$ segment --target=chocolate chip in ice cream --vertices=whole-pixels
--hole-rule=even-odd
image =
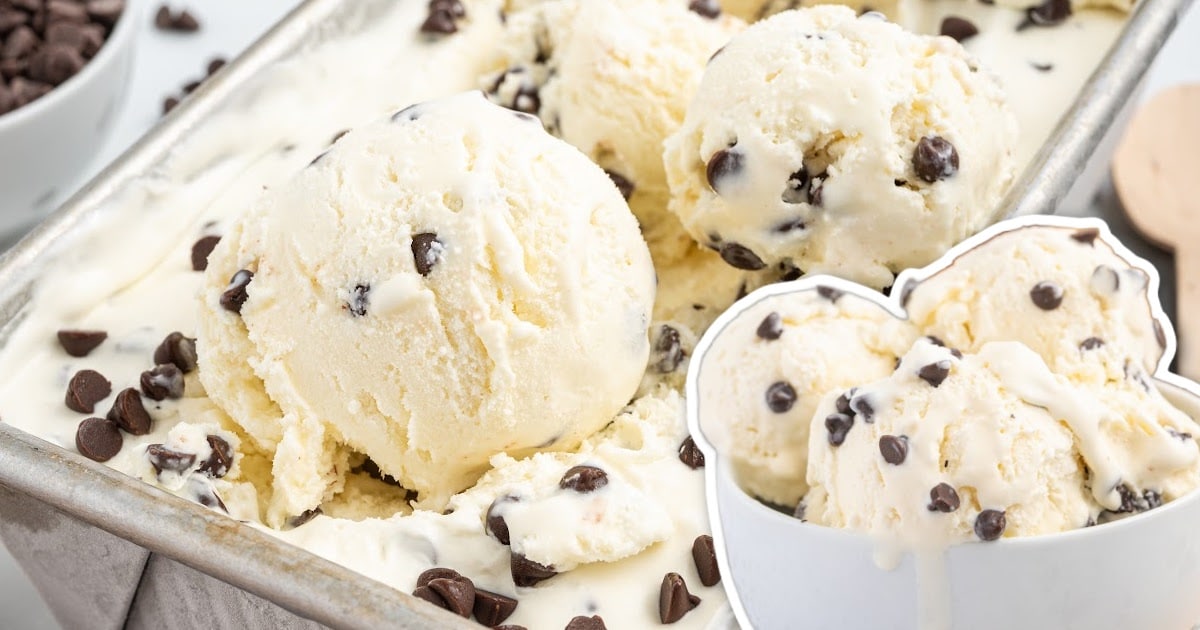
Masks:
[[[1161,494],[1151,490],[1146,490],[1140,493],[1126,483],[1117,484],[1116,489],[1122,501],[1117,513],[1139,513],[1162,506]]]
[[[96,403],[107,397],[111,392],[111,384],[101,373],[88,369],[84,369],[75,373],[69,381],[64,402],[68,408],[79,413],[92,413]]]
[[[148,434],[151,430],[152,420],[149,414],[143,405],[140,393],[135,388],[126,388],[117,394],[112,407],[107,414],[107,418],[123,430],[132,435],[139,436]]]
[[[220,240],[220,236],[208,235],[202,237],[195,242],[192,247],[190,257],[193,271],[204,271],[207,269],[209,256]]]
[[[721,189],[730,178],[738,177],[743,169],[744,165],[744,155],[732,145],[727,149],[719,150],[710,157],[706,167],[706,176],[708,184],[714,192],[721,195]]]
[[[1105,345],[1105,342],[1101,339],[1097,337],[1089,337],[1080,343],[1080,349],[1084,351],[1088,351],[1097,349]]]
[[[207,435],[206,440],[210,447],[211,454],[199,467],[197,471],[212,478],[222,478],[227,474],[233,462],[233,449],[225,439],[214,435]]]
[[[443,246],[436,233],[428,232],[413,235],[411,248],[417,272],[423,276],[428,276],[440,261],[444,250]]]
[[[1084,245],[1093,246],[1096,240],[1099,236],[1099,230],[1096,228],[1088,228],[1075,231],[1071,236],[1072,239]]]
[[[306,510],[299,514],[288,519],[286,525],[288,529],[293,529],[298,528],[312,521],[317,516],[323,513],[322,509],[318,505],[318,507]]]
[[[607,630],[603,619],[598,615],[589,616],[577,616],[571,619],[563,630]]]
[[[62,348],[68,355],[81,358],[87,356],[107,339],[107,332],[98,330],[64,330],[57,331],[57,338]]]
[[[840,395],[835,401],[835,407],[838,412],[850,416],[855,415],[855,411],[851,408],[850,402],[854,395],[855,390],[851,390]]]
[[[888,464],[895,465],[900,465],[904,463],[908,455],[909,443],[907,436],[885,435],[879,439],[879,449],[882,457]]]
[[[715,551],[714,541],[711,535],[700,535],[694,540],[692,548],[692,555],[701,583],[708,588],[720,582],[720,573]]]
[[[775,225],[772,229],[773,232],[779,234],[785,234],[793,232],[803,231],[807,229],[808,224],[806,220],[801,218],[797,218],[784,221]]]
[[[962,42],[978,34],[979,30],[975,24],[964,18],[956,16],[947,16],[941,22],[939,31],[940,35],[951,37],[957,41]]]
[[[77,450],[86,457],[95,461],[104,462],[115,456],[120,450],[123,444],[123,439],[117,426],[112,422],[106,419],[92,417],[84,420],[78,425],[75,439]]]
[[[1066,21],[1072,15],[1071,0],[1044,0],[1041,4],[1029,7],[1026,11],[1025,20],[1017,26],[1017,30],[1022,30],[1031,26],[1056,26]]]
[[[705,458],[704,454],[696,444],[692,437],[688,436],[682,443],[678,450],[679,460],[693,470],[704,467],[705,463]]]
[[[863,420],[869,424],[873,422],[873,418],[875,409],[866,395],[854,396],[850,401],[850,407],[855,415],[861,416]]]
[[[168,471],[179,473],[187,471],[195,462],[196,456],[192,453],[185,453],[172,450],[161,444],[151,444],[146,447],[147,458],[157,473]]]
[[[808,195],[809,204],[815,206],[819,207],[823,205],[823,190],[825,183],[828,178],[828,174],[824,172],[813,177],[810,181]]]
[[[1171,427],[1167,427],[1166,432],[1174,438],[1178,439],[1182,441],[1189,441],[1193,439],[1193,434],[1186,432],[1182,432],[1176,429]]]
[[[490,534],[499,542],[504,545],[510,545],[510,533],[506,521],[500,513],[500,509],[504,504],[517,502],[521,499],[515,495],[509,494],[496,498],[489,507],[485,517],[485,532]]]
[[[758,255],[748,248],[742,245],[735,243],[724,243],[719,248],[719,253],[721,257],[726,263],[735,268],[748,271],[755,271],[763,269],[767,266]]]
[[[1030,296],[1034,304],[1039,308],[1046,311],[1051,311],[1057,309],[1062,303],[1064,296],[1064,290],[1059,284],[1049,281],[1042,281],[1035,285],[1030,292]]]
[[[831,302],[836,303],[845,293],[844,291],[827,286],[817,286],[817,293],[823,298]]]
[[[808,193],[808,189],[810,182],[810,178],[806,168],[801,166],[798,170],[792,173],[789,177],[785,185],[781,198],[784,203],[793,204],[805,203],[809,201]]]
[[[186,9],[174,13],[168,6],[164,5],[157,10],[155,15],[154,22],[155,27],[163,31],[189,33],[198,31],[201,27],[198,19]]]
[[[673,327],[663,324],[659,329],[657,338],[654,344],[654,354],[652,358],[652,362],[656,371],[662,374],[670,374],[677,370],[686,356],[682,343],[679,331]]]
[[[519,554],[512,553],[510,561],[510,572],[515,584],[520,587],[531,587],[547,579],[554,577],[557,573],[553,567],[544,565],[530,560]]]
[[[231,278],[229,283],[220,298],[220,303],[222,307],[229,311],[240,314],[243,307],[248,297],[248,286],[251,282],[254,276],[253,272],[243,269],[236,272]]]
[[[349,293],[349,300],[343,307],[355,318],[366,316],[368,311],[370,285],[365,283],[358,283]]]
[[[719,5],[716,0],[691,0],[688,6],[689,10],[702,16],[711,19],[715,19],[720,16],[721,10]]]
[[[580,465],[568,469],[559,482],[560,488],[572,490],[581,493],[589,493],[604,487],[608,482],[608,476],[606,472],[598,467],[586,465]]]
[[[689,592],[682,576],[677,573],[672,572],[665,575],[660,587],[659,600],[659,613],[661,624],[672,624],[682,619],[684,615],[699,605],[701,601],[699,597]]]
[[[148,398],[157,401],[161,401],[168,398],[177,399],[183,396],[185,385],[183,374],[174,364],[161,364],[141,374],[140,383],[143,394]]]
[[[930,385],[935,388],[939,387],[949,375],[951,367],[951,361],[947,360],[940,360],[921,367],[918,371],[918,376]]]
[[[924,136],[918,141],[912,157],[912,164],[917,175],[925,182],[932,183],[952,177],[959,170],[959,157],[956,149],[952,143],[940,136]]]
[[[768,407],[775,413],[785,413],[791,410],[797,399],[797,393],[792,385],[784,381],[780,381],[774,383],[767,388],[765,398]]]
[[[604,170],[627,202],[630,199],[635,189],[633,182],[621,175],[609,170]]]
[[[756,335],[761,339],[768,341],[774,341],[779,339],[782,335],[784,331],[782,323],[782,318],[778,312],[772,312],[765,317],[757,328]]]
[[[1052,71],[1054,67],[1053,63],[1029,61],[1029,63],[1032,68],[1038,71],[1043,73]]]
[[[428,588],[438,595],[444,603],[444,608],[449,611],[465,618],[470,618],[474,608],[476,593],[473,583],[469,579],[461,577],[457,578],[439,578],[431,580],[424,588]]]
[[[433,579],[465,579],[462,575],[453,569],[442,567],[435,567],[422,572],[418,577],[416,583],[416,587],[427,586]]]
[[[437,35],[454,34],[458,29],[457,22],[466,16],[465,5],[459,0],[431,0],[428,4],[428,16],[419,28],[422,33]]]
[[[998,540],[1004,533],[1006,526],[1006,516],[1004,511],[991,509],[985,509],[976,517],[974,525],[974,531],[977,537],[981,540],[987,542]]]
[[[513,614],[519,603],[516,599],[492,592],[476,588],[473,610],[476,621],[488,627],[494,627],[500,624]]]
[[[840,413],[836,413],[827,416],[824,422],[828,435],[828,440],[831,446],[837,447],[843,444],[854,423],[854,417]]]
[[[194,371],[198,365],[196,349],[196,340],[177,331],[169,334],[156,349],[153,355],[155,364],[171,364],[176,366],[185,374]]]
[[[960,498],[955,488],[948,484],[943,482],[938,484],[931,489],[930,494],[930,502],[928,509],[935,512],[950,513],[956,511],[960,505]]]

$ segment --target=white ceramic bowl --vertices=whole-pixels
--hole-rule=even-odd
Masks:
[[[126,9],[102,48],[79,73],[33,103],[0,116],[0,239],[9,237],[38,221],[51,211],[53,202],[79,184],[79,179],[114,126],[115,118],[128,85],[137,31],[142,18],[142,0],[127,0]]]

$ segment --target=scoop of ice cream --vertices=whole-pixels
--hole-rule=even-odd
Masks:
[[[694,239],[720,252],[728,264],[748,270],[785,262],[809,273],[830,273],[878,288],[890,286],[896,271],[929,263],[960,240],[991,222],[1014,174],[1015,123],[998,82],[950,38],[916,35],[873,15],[858,17],[846,7],[826,6],[783,13],[758,23],[734,38],[709,64],[681,129],[666,141],[665,163],[672,196],[670,206]]]
[[[830,392],[843,392],[852,385],[890,375],[898,356],[906,350],[916,335],[906,324],[881,307],[855,295],[829,290],[813,290],[765,298],[749,307],[718,332],[700,364],[697,390],[700,422],[705,438],[730,462],[740,487],[761,499],[784,506],[794,506],[806,491],[810,422],[820,401]]]
[[[1020,228],[998,234],[980,246],[966,251],[947,267],[921,282],[904,289],[904,304],[914,325],[963,352],[974,352],[990,341],[1019,341],[1039,354],[1054,371],[1082,383],[1100,384],[1153,374],[1166,346],[1166,332],[1151,312],[1147,273],[1116,253],[1098,227],[1073,228],[1043,225]]]
[[[647,330],[654,294],[654,271],[636,223],[612,182],[579,151],[547,135],[533,117],[501,109],[474,92],[409,108],[389,119],[351,132],[288,184],[270,191],[227,234],[210,257],[201,313],[199,347],[202,379],[209,394],[263,446],[274,450],[274,494],[268,517],[273,524],[316,506],[345,472],[350,451],[368,455],[382,471],[419,493],[422,505],[438,510],[449,496],[474,482],[495,453],[527,454],[537,449],[569,449],[610,421],[637,389],[648,354]]]
[[[675,219],[666,214],[667,186],[661,157],[663,140],[679,126],[709,57],[745,24],[729,16],[710,17],[689,9],[687,0],[564,0],[542,3],[509,16],[504,39],[497,48],[493,71],[482,82],[493,100],[508,107],[539,116],[548,130],[586,153],[618,182],[652,242],[666,240],[668,249],[677,252],[687,244]]]

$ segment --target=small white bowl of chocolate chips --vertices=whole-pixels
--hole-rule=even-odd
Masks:
[[[47,214],[64,191],[78,184],[77,180],[111,130],[122,97],[128,85],[140,3],[135,0],[0,0],[0,197],[0,236],[7,236],[29,226]]]

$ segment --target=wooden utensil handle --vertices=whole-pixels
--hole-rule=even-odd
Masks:
[[[1180,243],[1175,252],[1175,263],[1177,303],[1175,323],[1178,339],[1178,370],[1184,376],[1193,380],[1200,379],[1200,250],[1199,243]]]

